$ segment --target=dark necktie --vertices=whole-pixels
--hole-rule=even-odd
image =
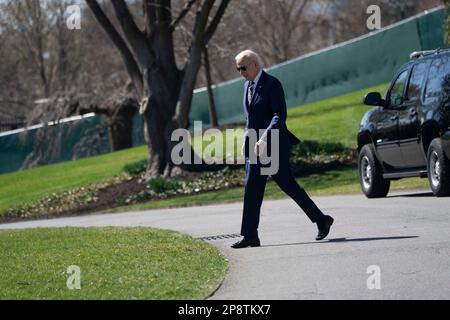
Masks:
[[[251,103],[254,91],[254,87],[255,83],[252,81],[251,80],[249,85],[247,98],[248,100],[248,105],[252,104]]]

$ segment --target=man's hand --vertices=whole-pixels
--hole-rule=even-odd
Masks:
[[[258,156],[262,155],[268,143],[263,140],[259,140],[255,145],[254,153]]]

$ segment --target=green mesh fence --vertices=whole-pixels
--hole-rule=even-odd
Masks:
[[[28,164],[34,166],[48,164],[75,159],[81,158],[110,151],[108,139],[99,127],[102,121],[102,116],[95,116],[71,122],[62,123],[41,128],[34,128],[18,133],[0,137],[0,173],[15,171],[22,168]],[[83,143],[89,139],[90,149],[83,149]],[[43,138],[44,131],[46,131],[46,138]],[[36,154],[31,154],[34,149]]]
[[[409,19],[374,33],[316,52],[301,57],[267,69],[266,71],[275,76],[282,82],[285,92],[288,107],[293,107],[310,102],[324,99],[390,81],[397,69],[409,59],[409,54],[414,51],[438,48],[444,46],[444,34],[443,29],[444,9],[440,8]],[[235,80],[214,87],[213,91],[220,125],[238,122],[245,120],[242,107],[243,85],[243,80]],[[197,91],[194,96],[190,117],[191,123],[195,120],[200,120],[204,123],[209,123],[207,94],[205,89]]]
[[[269,73],[279,78],[284,87],[288,108],[342,94],[389,81],[400,66],[409,59],[409,54],[414,51],[444,47],[444,33],[443,29],[444,9],[440,8],[422,15],[414,17],[390,27],[327,49],[312,53],[267,69]],[[110,147],[106,130],[99,130],[103,121],[102,115],[50,127],[52,140],[42,143],[38,149],[50,151],[44,156],[33,159],[36,163],[47,164],[110,152]],[[0,135],[0,173],[19,170],[37,142],[37,131],[43,129],[36,129],[24,134]],[[214,86],[213,91],[220,125],[245,121],[242,107],[243,87],[243,79],[238,79]],[[201,120],[206,128],[209,124],[208,101],[206,89],[195,90],[190,115],[190,123]],[[142,119],[136,114],[133,120],[133,146],[144,144]],[[91,138],[89,150],[83,150],[82,145]],[[93,137],[101,133],[97,139]]]

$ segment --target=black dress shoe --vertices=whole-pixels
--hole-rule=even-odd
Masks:
[[[240,248],[251,247],[256,247],[260,246],[260,242],[259,238],[249,239],[245,239],[245,238],[233,244],[231,247],[236,249]]]
[[[323,220],[319,223],[317,223],[319,230],[316,240],[321,240],[323,239],[329,234],[330,228],[332,225],[334,221],[334,219],[333,218],[329,216],[325,216]]]

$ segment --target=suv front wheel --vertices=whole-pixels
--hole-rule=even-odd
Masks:
[[[371,145],[364,145],[359,154],[359,159],[358,163],[359,175],[360,182],[363,193],[369,198],[374,198],[385,197],[389,191],[390,185],[390,180],[384,179],[382,175],[382,169],[380,164],[376,157],[374,147]]]
[[[434,195],[438,197],[450,195],[450,163],[445,155],[440,138],[434,138],[429,147],[427,157],[427,167],[429,183],[431,188]]]

